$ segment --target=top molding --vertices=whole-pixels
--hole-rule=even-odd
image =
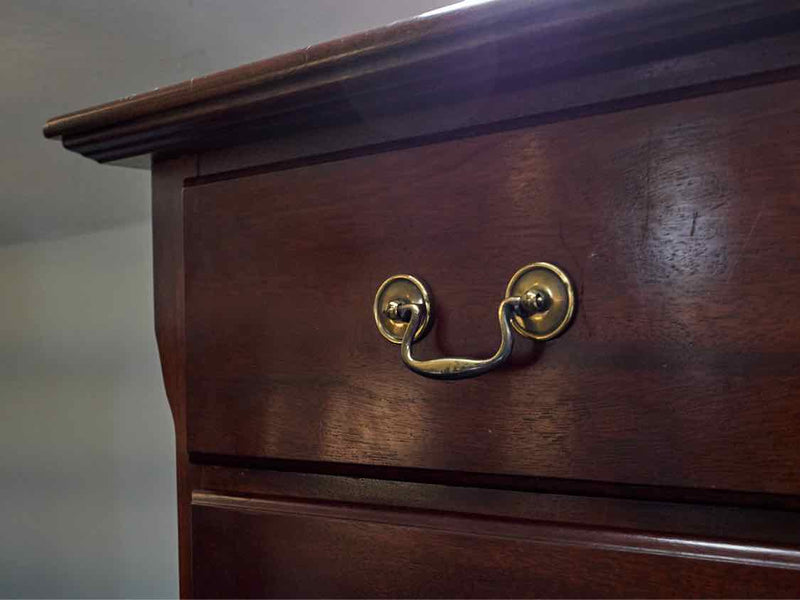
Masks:
[[[60,138],[66,148],[104,163],[149,154],[168,154],[270,138],[283,132],[359,119],[353,105],[379,104],[383,113],[405,112],[421,104],[449,104],[466,95],[489,94],[499,87],[534,88],[542,84],[700,52],[800,30],[800,1],[794,0],[534,0],[495,0],[469,6],[469,2],[380,28],[54,118],[43,127],[46,138]],[[718,65],[720,80],[726,77],[726,64]]]

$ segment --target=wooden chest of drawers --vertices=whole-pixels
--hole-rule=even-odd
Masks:
[[[44,132],[91,159],[152,166],[157,337],[177,435],[182,595],[199,597],[282,596],[798,596],[800,585],[800,2],[525,2],[510,0],[425,17],[51,120]],[[418,357],[491,356],[498,344],[498,310],[510,278],[521,267],[538,261],[557,265],[572,286],[573,315],[562,334],[541,342],[513,333],[514,351],[492,371],[458,381],[419,376],[377,330],[372,310],[377,288],[391,275],[408,273],[426,282],[434,304],[413,306],[433,320],[431,330],[412,347]],[[545,286],[540,306],[531,309],[513,294],[499,321],[547,318],[565,296]],[[393,313],[381,302],[377,312],[402,331],[414,327],[410,297]],[[448,375],[473,363],[448,361]]]

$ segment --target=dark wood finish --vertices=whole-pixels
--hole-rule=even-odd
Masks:
[[[800,314],[796,309],[800,288],[800,2],[743,0],[508,0],[416,19],[50,120],[44,133],[89,158],[152,167],[156,333],[176,433],[181,596],[198,596],[797,596],[800,592],[800,443]],[[579,286],[577,320],[564,336],[541,347],[518,340],[511,366],[467,382],[433,382],[409,373],[372,324],[371,303],[377,285],[390,274],[409,271],[428,279],[437,301],[435,330],[419,347],[426,355],[489,354],[497,345],[496,306],[514,269],[536,259],[565,266]]]
[[[751,51],[705,67],[683,57],[713,49],[761,39],[800,29],[800,4],[795,0],[739,0],[694,2],[685,0],[632,0],[611,2],[547,0],[543,1],[512,0],[481,5],[408,21],[233,69],[52,119],[45,127],[45,136],[61,138],[66,147],[102,162],[150,154],[238,144],[247,139],[283,136],[288,129],[312,129],[346,121],[357,122],[432,106],[452,105],[465,96],[482,99],[480,113],[487,104],[504,106],[494,118],[510,118],[514,113],[513,99],[520,88],[548,87],[555,81],[601,74],[600,85],[580,85],[582,104],[606,100],[614,86],[601,83],[618,69],[660,61],[673,61],[618,80],[616,94],[642,93],[642,85],[661,87],[680,85],[681,78],[694,83],[729,79],[748,71],[798,65],[797,48],[778,43],[755,54]],[[505,102],[495,103],[496,91],[506,89]],[[451,129],[454,124],[440,121],[437,129]],[[561,102],[570,97],[569,90],[561,90]]]
[[[406,481],[368,479],[361,476],[335,476],[296,472],[233,468],[202,464],[196,483],[198,490],[219,494],[283,500],[355,504],[403,510],[410,509],[461,513],[476,518],[487,516],[602,528],[654,531],[675,535],[704,536],[738,543],[757,542],[797,546],[800,533],[800,510],[768,510],[709,504],[635,500],[560,493],[535,493],[427,483],[421,484]]]
[[[192,515],[194,532],[195,590],[198,597],[716,597],[745,597],[763,593],[771,597],[795,597],[800,586],[800,551],[772,546],[726,544],[720,541],[617,530],[559,526],[506,519],[474,519],[458,515],[284,502],[195,494]]]
[[[242,176],[270,164],[301,160],[329,161],[354,152],[382,151],[389,147],[407,147],[449,139],[479,135],[505,128],[510,129],[617,111],[797,78],[800,64],[800,34],[793,33],[627,66],[616,65],[612,71],[582,74],[564,79],[535,81],[532,87],[521,87],[518,80],[496,85],[490,96],[466,93],[449,98],[444,102],[424,101],[417,95],[412,118],[407,115],[411,108],[381,97],[371,103],[359,99],[357,120],[334,117],[321,110],[308,117],[308,121],[293,123],[271,134],[266,141],[243,143],[253,135],[253,129],[240,133],[234,145],[225,145],[222,137],[209,140],[201,147],[223,144],[223,148],[200,151],[198,170],[204,178]]]
[[[496,473],[483,473],[385,466],[366,464],[309,461],[190,452],[189,457],[194,466],[219,466],[235,469],[255,469],[269,471],[330,475],[341,477],[362,477],[382,481],[400,481],[451,486],[577,496],[587,496],[595,498],[610,498],[757,508],[791,511],[800,511],[800,496],[703,488],[686,488],[661,485],[641,485],[612,482],[511,475]]]
[[[189,450],[213,453],[790,494],[800,493],[797,390],[800,383],[800,314],[794,309],[800,282],[800,213],[797,209],[797,157],[800,153],[800,83],[790,82],[640,109],[186,188],[185,198],[189,430]],[[497,345],[496,306],[514,270],[536,259],[565,266],[579,287],[580,314],[566,335],[541,347],[519,340],[514,366],[472,380],[450,383],[424,379],[402,368],[397,349],[378,336],[370,314],[374,290],[392,273],[413,272],[430,282],[437,302],[435,330],[419,346],[430,355],[489,355]]]
[[[187,444],[185,357],[184,297],[183,214],[183,185],[186,178],[196,175],[197,160],[190,156],[154,163],[152,179],[153,249],[154,265],[155,329],[167,397],[175,425],[179,536],[181,541],[179,552],[181,597],[192,597],[191,572],[191,526],[190,503],[193,486]]]

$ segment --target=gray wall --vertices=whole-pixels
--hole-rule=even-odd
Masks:
[[[55,597],[172,596],[176,595],[177,544],[174,468],[174,431],[161,380],[153,329],[150,226],[140,223],[126,227],[50,241],[9,246],[0,249],[0,453],[0,597]]]
[[[151,234],[149,223],[149,180],[146,172],[96,165],[42,139],[39,128],[50,116],[404,18],[449,3],[440,0],[3,0],[0,15],[0,257],[0,597],[168,597],[177,595],[177,548],[175,496],[174,433],[162,383],[153,330]]]

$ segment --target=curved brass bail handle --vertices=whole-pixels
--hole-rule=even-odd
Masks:
[[[409,324],[402,339],[401,348],[401,357],[403,362],[411,371],[427,377],[438,379],[459,379],[477,376],[487,372],[501,365],[510,357],[513,347],[513,337],[511,327],[511,321],[522,300],[518,297],[511,297],[503,300],[500,304],[498,311],[498,316],[501,334],[501,345],[492,357],[480,360],[476,359],[456,357],[446,357],[428,360],[417,360],[412,355],[412,346],[425,309],[415,304],[403,304],[398,307],[398,312],[410,314]]]
[[[501,365],[510,357],[513,346],[512,329],[522,336],[541,341],[549,340],[561,334],[567,327],[574,313],[575,299],[571,281],[561,269],[549,263],[537,262],[526,266],[516,272],[507,286],[505,298],[499,305],[498,314],[501,336],[500,346],[493,356],[482,360],[457,357],[450,357],[419,361],[412,354],[412,345],[424,337],[431,325],[433,314],[433,298],[427,285],[415,276],[403,274],[392,276],[379,287],[373,305],[373,314],[378,330],[385,339],[401,346],[401,360],[410,370],[424,376],[439,379],[460,379],[480,375]]]

